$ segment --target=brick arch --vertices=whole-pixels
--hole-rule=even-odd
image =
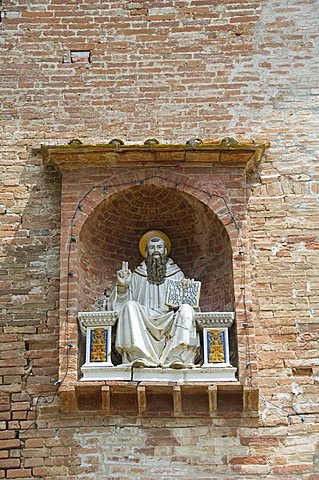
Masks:
[[[115,282],[115,272],[120,266],[122,260],[127,260],[131,268],[135,268],[141,259],[138,249],[139,238],[146,230],[155,228],[162,229],[170,236],[172,243],[171,257],[178,263],[188,277],[202,280],[202,308],[207,309],[225,311],[233,308],[234,298],[232,262],[232,248],[230,238],[226,228],[211,207],[215,202],[206,195],[206,204],[186,190],[196,191],[193,186],[182,187],[182,176],[179,176],[179,187],[173,186],[171,180],[155,177],[140,183],[141,174],[131,186],[126,185],[124,189],[113,185],[106,193],[103,186],[91,192],[82,203],[80,214],[75,225],[79,238],[78,247],[79,271],[79,309],[89,309],[96,308],[96,300],[102,297],[104,289],[109,294]],[[224,214],[221,210],[225,207],[220,205],[220,212]]]
[[[227,206],[227,195],[223,192],[219,192],[218,187],[212,188],[204,188],[200,179],[190,179],[188,175],[175,172],[166,169],[157,171],[157,169],[150,173],[148,169],[131,171],[121,175],[112,176],[91,189],[80,202],[80,209],[75,214],[72,231],[76,234],[80,232],[84,223],[92,212],[97,208],[99,204],[114,195],[138,185],[156,185],[168,188],[175,188],[180,191],[187,193],[200,202],[208,206],[215,214],[224,226],[228,234],[233,248],[237,245],[238,233],[231,211]]]

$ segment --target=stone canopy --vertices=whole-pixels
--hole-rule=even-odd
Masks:
[[[191,139],[185,144],[161,144],[155,139],[146,140],[143,145],[125,145],[120,139],[115,139],[106,144],[86,145],[77,139],[72,140],[66,145],[43,145],[39,148],[34,149],[35,153],[40,153],[45,163],[57,165],[61,171],[74,170],[90,167],[128,167],[137,165],[150,167],[177,166],[233,166],[241,166],[248,172],[254,171],[260,161],[265,150],[270,144],[266,142],[258,144],[254,142],[244,142],[240,143],[230,137],[218,141]]]

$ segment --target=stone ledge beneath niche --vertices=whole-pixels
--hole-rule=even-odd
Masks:
[[[216,417],[230,414],[235,416],[248,415],[256,415],[258,411],[259,392],[257,388],[241,386],[238,382],[221,382],[217,384],[210,382],[204,383],[190,382],[186,383],[174,382],[161,383],[153,382],[133,382],[109,381],[107,382],[78,382],[60,387],[60,409],[64,413],[92,411],[109,416],[117,415],[126,416],[167,416],[172,417],[195,416],[207,416]]]
[[[118,380],[123,381],[138,381],[167,383],[168,382],[196,382],[196,383],[217,381],[236,382],[238,381],[235,376],[237,369],[229,364],[222,364],[211,366],[196,368],[184,368],[180,369],[166,368],[136,368],[120,366],[113,366],[93,363],[95,364],[84,364],[81,368],[83,375],[81,382]]]

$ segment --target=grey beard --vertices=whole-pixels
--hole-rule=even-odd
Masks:
[[[165,280],[167,259],[166,255],[159,254],[155,256],[153,255],[146,257],[145,261],[147,269],[147,273],[148,281],[152,284],[161,285]]]

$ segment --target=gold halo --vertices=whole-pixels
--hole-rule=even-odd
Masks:
[[[145,259],[146,257],[146,247],[149,240],[155,237],[161,238],[164,242],[166,246],[167,250],[167,255],[170,253],[171,249],[171,242],[169,238],[164,232],[157,230],[151,230],[147,232],[141,237],[141,238],[139,242],[139,250],[141,254]]]

